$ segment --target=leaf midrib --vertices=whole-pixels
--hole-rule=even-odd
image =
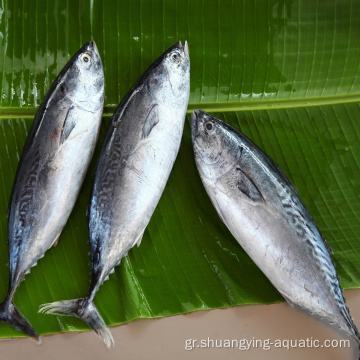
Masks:
[[[200,103],[189,103],[187,113],[189,113],[194,110],[201,109],[207,112],[232,112],[241,111],[264,110],[304,107],[331,105],[345,103],[360,102],[360,94],[353,94],[351,95],[331,96],[293,99],[252,101],[228,102],[216,102],[212,103],[208,102]],[[38,108],[36,107],[0,107],[0,119],[19,118],[33,118]],[[103,116],[108,117],[112,116],[117,106],[106,106],[104,109]]]

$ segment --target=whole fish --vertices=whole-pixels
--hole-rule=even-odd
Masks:
[[[337,325],[359,343],[359,333],[353,322],[345,303],[335,268],[330,256],[331,250],[319,231],[312,217],[300,198],[297,189],[275,162],[243,134],[226,123],[203,111],[199,110],[191,113],[192,139],[197,168],[205,188],[217,212],[232,234],[256,264],[291,305],[296,305]]]
[[[178,152],[180,145],[189,97],[189,80],[190,64],[187,41],[183,47],[180,41],[169,49],[154,62],[123,99],[113,116],[105,137],[97,167],[91,196],[89,225],[90,237],[91,275],[91,284],[87,297],[80,299],[61,301],[43,305],[40,310],[47,313],[77,316],[87,323],[110,348],[113,338],[93,303],[95,293],[114,268],[135,244],[139,246],[145,229],[148,224],[163,191]]]
[[[104,98],[104,75],[101,60],[95,42],[88,42],[75,54],[62,70],[48,91],[35,116],[26,141],[17,171],[8,210],[9,278],[9,289],[5,301],[0,304],[0,320],[8,323],[17,329],[39,340],[37,333],[29,323],[16,308],[13,302],[14,293],[24,277],[51,246],[56,244],[72,210],[94,151],[100,128]]]

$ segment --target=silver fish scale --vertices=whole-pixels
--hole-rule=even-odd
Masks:
[[[180,145],[189,97],[190,65],[187,42],[184,46],[179,42],[165,52],[159,59],[155,61],[124,98],[115,112],[105,137],[99,158],[92,190],[89,212],[90,252],[91,262],[91,283],[87,296],[81,299],[67,300],[43,305],[40,310],[52,314],[77,316],[87,323],[104,341],[109,348],[113,342],[113,337],[94,305],[93,300],[96,292],[114,268],[134,245],[140,243],[144,231],[160,198],[175,160]]]
[[[344,319],[348,324],[355,337],[359,337],[359,333],[356,328],[353,327],[352,319],[350,315],[343,296],[341,287],[339,283],[339,279],[336,273],[335,266],[330,256],[329,257],[330,248],[319,232],[311,217],[306,220],[304,213],[307,211],[302,202],[290,192],[289,188],[286,187],[281,180],[281,177],[275,176],[274,178],[277,182],[277,189],[283,189],[278,191],[279,197],[280,200],[288,218],[290,219],[295,230],[295,235],[302,239],[305,246],[306,246],[311,257],[317,259],[312,265],[316,267],[318,272],[323,274],[324,280],[328,282],[342,314]],[[323,313],[318,313],[312,309],[311,313],[318,315],[323,316]],[[334,318],[336,323],[336,318],[332,314],[328,314],[329,318]],[[306,310],[306,308],[300,304],[298,305]],[[318,241],[319,234],[322,241]],[[303,208],[304,212],[299,209]]]
[[[50,88],[42,102],[33,120],[20,160],[9,204],[8,217],[9,261],[10,277],[8,294],[4,302],[0,303],[0,321],[7,322],[19,330],[38,339],[36,332],[29,323],[18,311],[13,303],[14,293],[24,277],[60,235],[74,205],[95,148],[101,122],[104,99],[104,75],[100,57],[94,42],[88,42],[75,54],[62,70]]]
[[[114,161],[107,164],[105,171],[104,182],[101,184],[103,185],[99,192],[99,197],[98,201],[101,208],[102,207],[109,202],[114,191],[114,185],[116,181],[116,178],[119,166],[122,162],[121,157],[121,153],[115,145],[112,149],[113,151],[112,157],[114,158]]]
[[[40,167],[40,154],[38,150],[34,156],[30,167],[29,174],[29,179],[25,183],[24,187],[21,191],[19,198],[19,222],[21,226],[18,229],[22,228],[28,220],[28,214],[31,214],[30,208],[32,203],[32,201],[35,196],[36,187],[39,176],[38,171]]]
[[[173,64],[167,55],[154,63],[123,100],[114,115],[106,136],[96,172],[90,210],[90,233],[91,253],[100,252],[100,256],[92,259],[101,261],[100,265],[93,262],[91,266],[104,272],[103,278],[120,260],[139,239],[160,197],[179,148],[189,94],[188,58],[177,45],[168,52],[179,51],[184,61],[178,69],[172,69]]]
[[[324,277],[330,284],[339,306],[342,308],[344,317],[348,322],[350,316],[343,297],[337,274],[336,275],[335,267],[330,257],[326,248],[326,244],[317,241],[317,235],[314,231],[308,224],[303,213],[299,209],[299,205],[303,206],[294,196],[290,195],[290,191],[286,188],[285,194],[279,193],[280,198],[287,215],[292,221],[292,223],[296,229],[295,234],[304,240],[304,243],[308,250],[311,256],[319,259],[314,264],[320,272],[324,273]]]
[[[226,123],[202,111],[192,112],[192,135],[196,164],[205,188],[223,221],[244,249],[290,304],[296,305],[337,325],[359,343],[359,333],[353,322],[345,303],[337,274],[330,255],[332,251],[319,231],[313,219],[301,200],[295,187],[279,167],[261,150],[244,135]]]

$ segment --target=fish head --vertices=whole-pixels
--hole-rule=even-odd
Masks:
[[[154,96],[156,100],[168,106],[183,106],[185,102],[187,107],[190,90],[190,61],[188,44],[186,40],[183,46],[180,41],[169,49],[161,56],[156,60],[149,70],[148,79],[148,88],[151,94]]]
[[[241,157],[242,151],[233,135],[229,130],[224,122],[209,114],[201,110],[191,112],[191,122],[192,138],[195,158],[197,167],[200,173],[210,180],[214,181],[232,169]]]
[[[96,45],[94,41],[89,41],[73,56],[65,70],[66,74],[63,76],[59,77],[62,91],[66,97],[76,104],[85,109],[92,112],[97,112],[103,108],[104,98],[104,74],[102,62]]]

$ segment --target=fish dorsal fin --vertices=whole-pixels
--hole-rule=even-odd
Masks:
[[[282,169],[277,165],[273,159],[272,159],[265,153],[260,150],[263,154],[265,159],[266,159],[267,166],[268,166],[272,169],[274,173],[276,173],[279,178],[280,182],[284,182],[282,183],[291,189],[295,194],[299,196],[299,193],[297,189],[290,179]]]
[[[119,124],[120,123],[125,112],[130,103],[136,94],[142,90],[143,89],[143,85],[141,85],[132,92],[130,96],[124,98],[117,109],[113,117],[112,126],[116,128]]]
[[[245,195],[253,201],[255,202],[264,201],[264,199],[260,191],[254,182],[248,175],[247,173],[242,170],[239,166],[236,166],[235,170],[237,171],[238,175],[237,184],[236,184],[238,189]]]
[[[142,139],[143,139],[149,136],[152,130],[156,125],[159,121],[158,112],[158,105],[156,104],[154,105],[153,105],[148,114],[145,120],[142,130]]]
[[[286,174],[271,157],[267,154],[252,141],[243,134],[241,135],[244,137],[250,142],[251,146],[255,148],[258,152],[260,156],[260,161],[266,164],[265,165],[265,166],[271,169],[273,173],[277,174],[278,178],[279,181],[282,182],[292,190],[295,194],[299,195],[297,188],[295,186],[290,179]]]
[[[60,138],[60,142],[62,145],[65,141],[67,139],[74,128],[76,124],[74,120],[71,115],[73,108],[74,107],[70,106],[66,115],[63,125]]]

